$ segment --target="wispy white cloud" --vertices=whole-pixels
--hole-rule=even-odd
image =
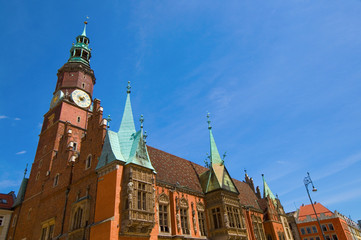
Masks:
[[[26,151],[24,149],[23,151],[17,152],[16,155],[21,155],[26,153]]]
[[[18,121],[22,119],[19,118],[18,117],[14,118],[14,120]]]
[[[19,186],[21,182],[20,181],[22,180],[20,180],[5,179],[1,180],[0,181],[0,186],[7,187],[7,188],[11,187],[15,187]]]
[[[0,115],[0,119],[4,119],[8,118],[8,116],[2,115]]]
[[[339,203],[343,203],[349,200],[355,199],[361,197],[361,189],[357,189],[353,188],[351,190],[344,192],[342,192],[336,195],[331,196],[333,197],[328,197],[323,201],[324,205],[329,205]]]

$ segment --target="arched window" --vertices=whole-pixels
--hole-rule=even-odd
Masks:
[[[160,232],[170,233],[168,232],[170,232],[169,225],[170,227],[169,220],[169,197],[164,193],[162,193],[159,197],[159,201],[158,199],[159,205],[159,224]]]
[[[73,216],[73,228],[71,229],[75,230],[81,228],[82,226],[83,209],[79,207],[75,212]]]

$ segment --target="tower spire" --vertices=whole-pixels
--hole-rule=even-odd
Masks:
[[[264,174],[262,174],[263,183],[264,187],[264,191],[263,195],[264,199],[265,197],[269,197],[269,198],[273,200],[271,201],[275,201],[276,198],[275,197],[271,190],[266,182],[265,177],[264,179]]]
[[[208,112],[207,116],[207,120],[210,137],[210,156],[211,164],[223,164],[223,160],[221,158],[219,153],[213,136],[210,118],[210,114]]]
[[[89,63],[91,56],[91,48],[89,48],[89,39],[86,35],[86,27],[88,22],[86,20],[84,23],[84,28],[82,34],[76,37],[76,42],[72,47],[70,50],[70,57],[68,61],[69,62],[80,62],[84,64],[89,67]]]

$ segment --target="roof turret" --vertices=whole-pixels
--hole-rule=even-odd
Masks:
[[[70,57],[68,61],[69,62],[80,62],[86,65],[87,66],[89,66],[89,64],[91,56],[91,48],[89,48],[89,39],[86,35],[86,26],[88,22],[86,20],[84,23],[84,28],[82,34],[76,37],[76,42],[72,47],[70,50]]]

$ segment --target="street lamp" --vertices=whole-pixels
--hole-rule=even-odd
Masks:
[[[314,186],[310,176],[309,172],[307,172],[307,176],[304,178],[304,182],[308,196],[310,200],[312,206],[317,220],[323,236],[324,240],[326,240],[321,224],[316,211],[312,200],[308,189],[308,185],[311,184],[312,186],[312,191],[314,192],[318,191],[317,190]]]

